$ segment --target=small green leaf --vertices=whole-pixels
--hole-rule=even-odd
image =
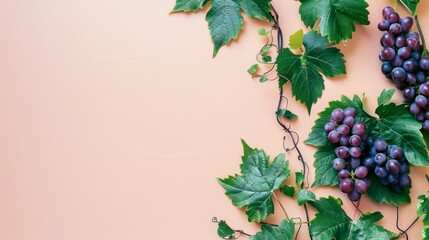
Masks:
[[[269,31],[263,28],[261,28],[258,30],[258,34],[261,36],[267,36],[272,32],[270,31]]]
[[[295,225],[293,221],[294,220],[287,220],[285,219],[280,223],[278,227],[277,227],[270,225],[262,225],[261,230],[261,232],[259,232],[253,236],[250,237],[250,240],[292,240],[295,230]]]
[[[186,12],[192,11],[194,12],[199,10],[203,8],[204,6],[208,1],[206,0],[176,0],[176,3],[174,7],[172,12],[177,12],[181,11]]]
[[[290,36],[289,41],[289,45],[291,49],[297,50],[301,48],[302,46],[303,41],[304,33],[302,29],[299,30]]]
[[[265,63],[270,63],[272,60],[271,56],[262,56],[262,61]]]
[[[295,188],[291,186],[287,185],[282,186],[280,187],[280,191],[285,195],[290,197],[294,197],[295,193]]]
[[[267,45],[263,47],[260,52],[261,55],[264,56],[270,51],[271,47],[270,45]]]
[[[304,174],[301,172],[295,172],[295,182],[297,186],[301,185],[303,183],[304,179]]]
[[[297,115],[286,109],[280,109],[278,110],[277,110],[275,114],[278,116],[286,118],[290,120],[292,120],[298,117],[297,116]]]
[[[314,193],[310,191],[305,189],[302,189],[298,192],[297,197],[297,202],[300,206],[305,203],[314,201],[316,198],[315,194]]]
[[[248,216],[248,220],[258,222],[264,221],[270,214],[274,213],[274,205],[272,199],[272,195],[275,190],[279,189],[285,179],[286,180],[290,175],[290,171],[288,167],[288,161],[285,161],[285,154],[279,154],[270,165],[269,162],[269,156],[267,156],[263,150],[255,149],[251,152],[248,150],[252,149],[243,141],[244,156],[242,158],[241,171],[241,175],[236,174],[224,179],[218,179],[219,184],[226,190],[226,195],[231,199],[233,204],[240,208],[247,206],[246,213]]]
[[[259,67],[259,65],[257,64],[255,64],[251,66],[247,71],[250,75],[254,75],[258,69]]]
[[[268,78],[264,75],[262,75],[259,80],[260,83],[263,83],[268,81]]]
[[[263,20],[267,20],[271,21],[272,19],[271,15],[269,14],[272,10],[271,5],[269,4],[271,0],[233,0],[235,1],[239,4],[241,8],[249,17]]]
[[[400,0],[401,4],[414,16],[416,15],[417,5],[419,4],[420,0]]]
[[[389,90],[383,89],[381,94],[378,98],[378,105],[387,105],[389,103],[395,92],[395,89],[391,89]]]
[[[232,239],[230,238],[234,236],[235,231],[228,226],[226,222],[222,220],[218,224],[218,228],[217,232],[219,237],[224,238]]]
[[[417,205],[417,215],[421,218],[423,225],[422,234],[423,240],[428,240],[429,238],[429,200],[428,196],[422,195],[421,195],[418,197],[419,201]]]

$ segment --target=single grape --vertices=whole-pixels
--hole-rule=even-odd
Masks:
[[[429,94],[429,84],[426,82],[422,84],[419,87],[419,92],[425,96],[427,96],[428,98]]]
[[[392,66],[397,67],[402,67],[404,60],[398,55],[396,55],[393,60],[390,61],[392,65]]]
[[[410,31],[414,23],[413,19],[412,18],[407,16],[408,17],[405,17],[400,20],[400,25],[401,23],[402,30],[407,32]]]
[[[368,147],[372,147],[374,145],[374,141],[375,141],[372,137],[368,137],[365,141],[365,143]]]
[[[420,37],[418,33],[416,32],[411,32],[407,34],[406,38],[409,39],[407,38],[412,38],[416,40],[418,42],[420,41]]]
[[[403,64],[403,69],[408,72],[415,72],[417,71],[419,66],[419,62],[416,60],[412,58],[409,59],[404,61]]]
[[[346,116],[343,121],[343,124],[349,127],[349,129],[351,129],[355,123],[355,118],[351,116]]]
[[[387,179],[390,184],[394,184],[398,182],[398,174],[388,174],[386,178],[387,178]]]
[[[401,175],[400,173],[399,180],[399,185],[404,188],[409,188],[411,185],[411,180],[407,173],[402,173]]]
[[[390,74],[394,67],[393,66],[390,61],[385,61],[381,66],[381,72],[384,74]]]
[[[388,6],[387,6],[383,8],[382,13],[383,16],[385,20],[387,20],[390,13],[396,12],[395,11],[392,7]]]
[[[417,83],[421,84],[425,82],[426,81],[426,77],[424,72],[420,71],[419,70],[416,74]]]
[[[420,60],[421,56],[421,53],[417,51],[413,51],[411,54],[411,57],[417,60]]]
[[[416,39],[412,38],[407,38],[406,40],[407,46],[411,48],[413,50],[417,50],[419,47],[419,43]]]
[[[349,146],[349,140],[350,136],[341,136],[340,139],[339,144],[342,146]]]
[[[374,160],[377,165],[381,166],[385,165],[385,164],[387,160],[387,158],[385,154],[383,153],[378,153],[374,156]]]
[[[416,75],[413,73],[408,72],[407,71],[405,80],[408,84],[412,85],[416,83],[417,82]]]
[[[395,36],[400,34],[402,32],[402,28],[400,24],[398,23],[394,23],[390,25],[389,29],[390,33],[391,31]]]
[[[330,142],[334,143],[338,143],[340,139],[340,135],[337,130],[335,130],[331,131],[328,135],[328,138]]]
[[[406,71],[401,67],[395,67],[392,71],[392,79],[395,81],[401,82],[405,80],[406,75]]]
[[[388,47],[384,48],[381,52],[381,56],[384,61],[389,60],[395,59],[394,58],[396,54],[395,50],[394,49],[390,47]]]
[[[388,145],[386,141],[382,139],[377,139],[376,141],[375,139],[374,146],[378,153],[379,152],[386,152],[386,151],[388,147]]]
[[[355,158],[359,158],[361,156],[362,152],[362,150],[358,147],[352,147],[349,149],[350,155],[351,157]]]
[[[361,179],[367,176],[368,172],[368,171],[367,167],[364,166],[360,166],[356,168],[355,171],[355,175],[356,177]]]
[[[416,120],[420,122],[424,122],[425,121],[424,112],[425,111],[421,111],[416,115],[415,116]]]
[[[329,133],[330,132],[334,130],[335,130],[335,124],[330,122],[329,122],[325,124],[324,127],[325,132]]]
[[[410,106],[410,112],[415,115],[417,115],[421,110],[421,108],[416,104],[418,103],[413,102]]]
[[[361,197],[361,194],[354,189],[352,191],[347,194],[348,198],[352,201],[354,202],[358,201]]]
[[[349,139],[349,143],[351,146],[358,147],[361,143],[361,137],[357,135],[352,135]]]
[[[360,158],[351,158],[349,162],[349,166],[353,169],[355,169],[361,165],[361,161]]]
[[[400,164],[401,168],[400,173],[407,173],[408,171],[408,166],[406,162],[400,162]]]
[[[423,122],[423,128],[422,126],[423,130],[428,131],[429,131],[429,120],[428,119]]]
[[[370,148],[369,154],[374,157],[378,154],[378,153],[374,146]]]
[[[345,136],[349,135],[350,131],[350,128],[346,125],[340,125],[337,129],[337,130],[341,136]]]
[[[405,60],[406,59],[410,58],[412,50],[411,52],[411,49],[408,47],[403,47],[399,48],[397,53],[399,57],[400,57]]]
[[[404,151],[399,147],[395,145],[392,145],[390,149],[390,157],[393,159],[397,159],[397,160],[401,159],[404,155]]]
[[[426,97],[422,95],[418,95],[415,99],[415,103],[421,108],[425,108],[426,107],[428,102]]]
[[[371,186],[371,180],[366,177],[359,180],[366,182],[365,183],[367,184],[368,188]]]
[[[391,160],[388,160],[386,164],[386,168],[389,173],[396,174],[400,172],[400,167],[401,167],[398,161],[394,159],[389,159]]]
[[[355,123],[355,124],[352,129],[352,134],[355,135],[363,136],[364,135],[366,131],[366,127],[364,123],[362,122],[359,122]]]
[[[429,58],[422,58],[419,63],[420,69],[422,69],[424,71],[429,71]]]
[[[340,148],[339,146],[336,152],[337,157],[344,159],[347,159],[350,155],[349,150],[348,148],[344,146],[340,146]]]
[[[331,113],[331,117],[335,122],[339,123],[344,119],[344,115],[343,110],[336,108],[338,109],[333,110],[332,115]]]
[[[373,168],[377,165],[376,164],[374,160],[374,157],[368,156],[364,158],[362,162],[362,164],[368,168]]]
[[[344,178],[346,179],[341,179],[339,184],[340,190],[344,193],[348,193],[352,191],[354,186],[353,180],[349,178]]]
[[[425,119],[429,119],[429,110],[426,110],[424,113],[424,115]]]
[[[408,85],[403,82],[394,82],[395,85],[397,89],[402,90],[406,87],[408,87],[406,86]]]
[[[387,18],[388,21],[389,19],[389,22],[394,23],[398,23],[400,19],[400,17],[398,13],[394,12],[393,12],[389,14]]]
[[[361,180],[357,180],[355,184],[355,190],[360,193],[363,194],[365,194],[367,191],[369,187],[366,182]]]
[[[342,178],[340,179],[350,178],[350,176],[351,176],[349,171],[347,169],[343,169],[338,172],[338,177]]]
[[[410,102],[414,99],[415,95],[415,93],[416,93],[414,88],[410,87],[406,87],[403,91],[403,97],[405,101]]]
[[[344,111],[344,116],[349,117],[354,117],[352,118],[356,117],[356,110],[352,107],[347,107]]]
[[[399,48],[406,46],[406,38],[402,35],[400,35],[396,37],[395,41],[395,45],[398,49]]]
[[[375,168],[375,172],[376,176],[381,177],[379,178],[383,178],[386,177],[388,173],[387,169],[383,166],[376,166]]]
[[[344,159],[340,158],[337,158],[333,160],[332,163],[333,168],[338,171],[344,169],[346,167],[346,163]]]
[[[384,20],[380,22],[379,21],[378,28],[381,31],[386,31],[388,30],[390,26],[390,22],[386,20]]]

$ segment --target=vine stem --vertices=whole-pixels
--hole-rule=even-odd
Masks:
[[[398,4],[398,0],[394,0],[394,8],[395,12],[397,12]]]
[[[284,207],[281,202],[280,202],[278,198],[274,192],[272,192],[273,195],[276,200],[281,207],[284,213],[287,220],[289,220],[289,217]]]
[[[421,38],[423,49],[422,56],[426,56],[428,52],[426,45],[425,38],[424,39],[424,34],[420,25],[420,23],[418,19],[418,17],[416,14],[414,17],[414,20],[416,24],[417,28]]]

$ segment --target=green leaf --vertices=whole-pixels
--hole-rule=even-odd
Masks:
[[[280,191],[285,195],[290,197],[294,197],[295,193],[295,188],[291,186],[287,185],[282,186],[280,187]]]
[[[231,198],[233,204],[240,208],[247,206],[246,213],[248,216],[248,220],[258,222],[264,221],[270,214],[274,213],[274,205],[272,199],[272,195],[275,190],[279,189],[285,179],[287,179],[290,175],[290,171],[288,167],[288,161],[285,161],[285,154],[279,154],[270,165],[268,161],[270,157],[262,150],[255,149],[251,152],[249,152],[250,147],[243,141],[243,146],[245,154],[242,158],[241,171],[241,175],[230,176],[224,179],[218,179],[218,181],[222,187],[226,190],[226,195]]]
[[[268,63],[272,61],[272,60],[271,56],[264,56],[263,55],[262,60],[264,63]]]
[[[240,7],[235,1],[231,0],[211,0],[212,4],[211,9],[207,12],[206,19],[209,25],[210,31],[214,45],[213,57],[215,57],[222,46],[228,43],[233,39],[236,39],[239,33],[243,27],[243,18],[240,13]]]
[[[254,75],[259,67],[259,65],[257,64],[255,64],[251,66],[247,71],[250,75]]]
[[[304,181],[304,174],[301,172],[295,172],[295,182],[297,186],[301,185]]]
[[[419,201],[417,205],[417,214],[421,219],[423,223],[422,236],[424,240],[428,240],[429,238],[429,200],[428,196],[422,195],[421,195],[418,197]]]
[[[417,5],[419,4],[420,0],[400,0],[401,4],[414,16],[416,15]]]
[[[387,105],[389,103],[395,92],[395,89],[391,89],[389,90],[383,89],[381,94],[378,98],[378,105]]]
[[[302,29],[299,30],[290,36],[289,41],[289,47],[292,49],[296,50],[300,49],[303,43],[303,41],[304,33]]]
[[[303,36],[303,44],[306,51],[300,55],[296,55],[288,48],[283,49],[278,56],[276,61],[278,74],[280,75],[280,86],[290,81],[292,88],[292,95],[298,100],[306,105],[309,113],[311,112],[311,107],[321,96],[324,89],[324,81],[320,72],[329,77],[346,73],[344,57],[340,50],[330,45],[329,44],[326,38],[322,37],[314,31],[311,31]]]
[[[231,228],[228,226],[226,222],[222,220],[218,224],[218,228],[217,232],[219,237],[224,238],[232,239],[232,238],[234,235],[235,231]]]
[[[271,22],[272,18],[270,14],[269,14],[272,10],[271,6],[269,4],[271,0],[235,0],[240,6],[246,14],[250,17],[263,20],[263,19],[270,20]]]
[[[207,2],[207,0],[176,0],[176,3],[174,7],[172,12],[181,12],[179,11],[187,12],[192,11],[194,12],[199,10],[202,9]]]
[[[347,216],[347,215],[341,207],[343,204],[340,199],[331,197],[327,198],[321,198],[318,200],[310,202],[310,205],[315,208],[318,212],[315,217],[311,222],[310,229],[310,233],[314,240],[341,239],[342,240],[369,240],[373,239],[382,240],[388,240],[398,236],[393,233],[376,224],[375,223],[382,219],[383,215],[379,212],[371,213],[367,213],[363,215],[355,222]]]
[[[258,30],[258,34],[261,36],[267,36],[272,32],[270,31],[269,31],[263,28],[261,28]]]
[[[285,219],[280,223],[278,227],[277,227],[270,225],[262,225],[261,230],[261,232],[260,232],[255,235],[250,237],[250,240],[292,240],[295,230],[295,225],[293,221],[294,220],[287,220]]]
[[[301,15],[301,18],[305,25],[312,28],[320,21],[317,27],[323,36],[328,36],[329,41],[338,43],[343,40],[352,39],[352,34],[355,30],[355,23],[366,25],[370,23],[368,19],[369,13],[367,9],[368,5],[364,0],[301,0],[301,5],[299,11]]]
[[[371,185],[369,189],[368,190],[367,195],[378,204],[380,204],[385,203],[390,205],[392,204],[398,206],[412,202],[411,201],[411,199],[409,195],[410,194],[410,190],[408,188],[403,190],[402,192],[398,193],[392,190],[391,186],[386,186],[381,183],[380,182],[378,178],[374,176],[368,176],[371,181]]]
[[[278,116],[286,118],[290,120],[292,120],[298,117],[297,116],[297,115],[286,109],[280,109],[278,110],[277,110],[275,114]]]
[[[268,81],[268,78],[264,75],[262,75],[259,80],[260,83],[263,83]]]
[[[314,193],[310,191],[305,189],[302,189],[298,192],[297,197],[297,202],[300,206],[305,203],[314,201],[315,199],[316,201],[316,197]]]
[[[315,178],[313,182],[312,187],[317,186],[335,186],[339,184],[339,179],[337,175],[337,171],[332,167],[332,161],[336,158],[335,151],[335,146],[331,144],[318,148],[314,156],[315,161],[313,165],[315,169]]]
[[[263,47],[260,52],[261,55],[264,56],[267,54],[268,54],[268,53],[271,48],[271,46],[269,45],[267,45]]]

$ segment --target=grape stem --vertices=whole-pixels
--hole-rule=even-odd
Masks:
[[[397,12],[398,4],[398,0],[394,0],[394,11]]]
[[[417,28],[421,38],[423,49],[422,56],[426,56],[428,52],[427,47],[426,49],[426,44],[423,32],[419,22],[417,14],[414,16],[414,20],[416,24]]]
[[[287,220],[289,220],[289,217],[284,207],[281,202],[280,202],[278,198],[274,192],[272,192],[273,195],[276,200],[282,209],[284,213]]]

